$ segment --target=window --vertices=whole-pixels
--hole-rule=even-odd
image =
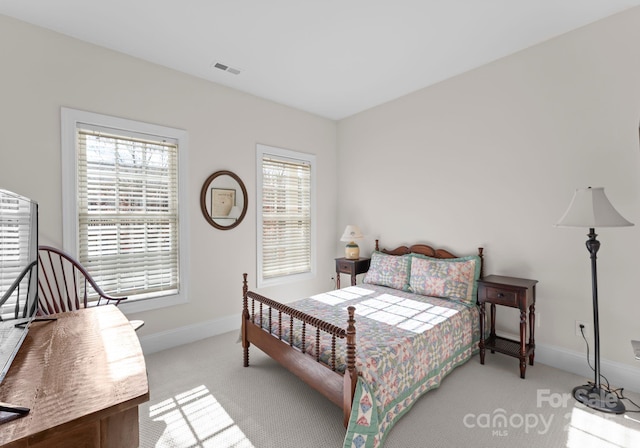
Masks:
[[[70,201],[64,207],[64,249],[77,257],[107,294],[129,297],[126,305],[139,299],[162,298],[167,305],[185,301],[186,270],[184,257],[186,218],[186,198],[182,197],[184,188],[180,188],[181,170],[185,166],[186,136],[185,131],[68,109],[63,109],[63,200]],[[151,306],[137,306],[132,311],[154,308],[161,303]]]
[[[315,203],[315,156],[258,144],[257,149],[257,180],[258,190],[257,194],[258,258],[258,287],[266,286],[287,281],[309,278],[315,276],[315,227],[314,223]]]
[[[37,213],[37,204],[26,198],[5,190],[0,190],[0,321],[22,317],[30,317],[37,298],[37,276],[36,269],[38,236]],[[0,359],[0,370],[3,365]]]

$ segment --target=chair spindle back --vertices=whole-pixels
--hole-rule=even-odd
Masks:
[[[117,305],[127,297],[112,297],[104,293],[89,273],[78,261],[62,250],[48,246],[39,246],[39,274],[38,278],[39,296],[38,314],[45,315],[77,310],[88,306],[90,297],[97,296],[96,303],[90,305],[113,304]]]

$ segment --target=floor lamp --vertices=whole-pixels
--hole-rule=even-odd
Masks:
[[[603,188],[590,188],[577,189],[567,210],[556,226],[561,227],[578,227],[589,228],[588,240],[586,242],[586,246],[590,254],[591,264],[594,328],[594,362],[595,380],[593,385],[589,384],[578,386],[573,389],[573,395],[576,400],[591,408],[605,412],[619,414],[625,412],[625,406],[616,395],[602,388],[600,378],[600,358],[599,335],[598,302],[596,258],[600,243],[596,238],[595,227],[616,227],[633,226],[633,224],[621,216],[615,209],[606,196]]]

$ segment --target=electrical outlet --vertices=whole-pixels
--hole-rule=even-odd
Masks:
[[[588,328],[586,323],[582,321],[576,320],[575,323],[575,335],[582,338],[583,332],[585,337],[589,336]],[[581,330],[581,326],[583,327]]]

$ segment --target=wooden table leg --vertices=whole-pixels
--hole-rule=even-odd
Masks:
[[[481,364],[484,364],[485,356],[485,340],[484,336],[485,332],[485,305],[486,304],[482,303],[479,310],[480,314],[480,339],[479,343],[480,357]]]
[[[532,367],[534,365],[535,349],[535,339],[534,335],[535,323],[535,307],[533,303],[529,309],[529,344],[530,350],[529,359],[529,363]]]
[[[520,364],[520,375],[523,380],[525,378],[526,362],[526,340],[525,342],[526,334],[526,310],[520,310],[520,352],[519,356]]]
[[[490,337],[492,341],[494,341],[496,336],[495,330],[496,312],[496,305],[493,303],[491,303],[490,308],[490,317],[491,321],[490,332]],[[496,352],[492,348],[491,352],[492,354]]]

